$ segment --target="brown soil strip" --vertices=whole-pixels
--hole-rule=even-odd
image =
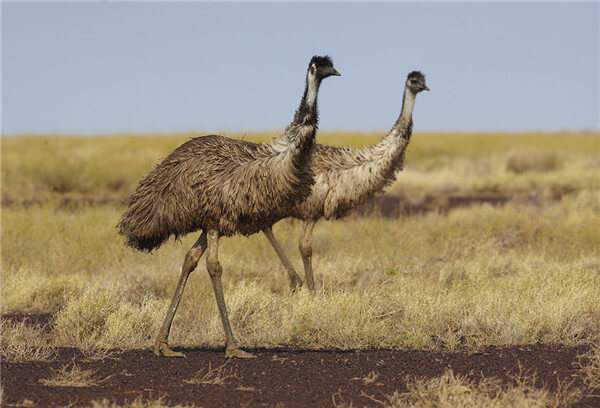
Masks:
[[[379,196],[355,209],[352,214],[360,216],[372,214],[387,217],[398,217],[402,215],[408,215],[421,214],[432,211],[446,212],[454,208],[463,207],[480,204],[503,205],[510,201],[511,197],[507,195],[473,196],[461,195],[428,195],[416,203],[403,196],[387,194]],[[64,194],[59,196],[55,200],[41,199],[28,199],[18,202],[5,199],[1,202],[3,207],[9,207],[21,205],[27,208],[54,202],[57,209],[65,211],[81,211],[90,206],[105,205],[123,206],[123,198],[118,196],[106,197],[97,197],[93,195],[82,195]]]
[[[49,330],[51,325],[54,320],[54,315],[47,313],[42,314],[14,314],[2,315],[1,318],[3,320],[11,320],[17,322],[25,322],[27,326],[39,325]]]
[[[372,214],[393,218],[405,215],[412,215],[421,214],[433,211],[445,213],[452,209],[462,207],[466,207],[480,204],[503,205],[510,201],[512,197],[503,195],[483,196],[441,196],[427,195],[417,203],[412,202],[405,197],[397,195],[387,195],[379,196],[357,208],[353,213],[360,216]]]
[[[515,384],[515,375],[536,375],[538,385],[554,390],[561,384],[573,382],[574,387],[581,385],[579,370],[580,357],[589,348],[539,344],[535,345],[503,347],[486,347],[475,352],[452,352],[417,350],[397,350],[315,351],[295,349],[262,349],[252,350],[259,358],[252,360],[226,360],[223,351],[199,348],[183,350],[188,356],[184,359],[157,358],[148,350],[134,350],[115,352],[114,356],[100,360],[91,360],[73,348],[60,348],[54,362],[14,363],[2,361],[1,379],[3,390],[3,406],[15,406],[29,399],[36,407],[85,406],[92,400],[107,399],[121,404],[138,398],[151,399],[162,397],[168,404],[193,404],[204,407],[287,407],[330,407],[341,401],[359,407],[376,407],[381,405],[365,395],[381,400],[395,391],[406,391],[406,375],[429,378],[436,377],[451,369],[455,374],[464,375],[476,381],[484,378],[497,378],[507,385]],[[95,378],[106,380],[92,387],[52,387],[43,385],[39,380],[51,378],[57,370],[74,361],[80,369],[96,371]],[[211,369],[219,368],[225,364],[220,374],[226,378],[224,385],[185,383],[196,375],[203,376]],[[595,392],[580,403],[578,407],[600,407],[600,392]],[[378,374],[373,382],[363,381],[374,373]],[[41,324],[45,317],[37,319]]]

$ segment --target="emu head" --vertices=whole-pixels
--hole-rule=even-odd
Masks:
[[[417,93],[421,92],[421,91],[425,90],[429,91],[430,90],[427,86],[425,80],[425,76],[421,72],[417,71],[412,71],[414,72],[409,73],[407,78],[406,85],[412,92]]]
[[[313,76],[319,80],[333,75],[338,76],[342,75],[333,67],[333,62],[329,56],[318,56],[314,55],[310,61],[308,71],[309,75]]]

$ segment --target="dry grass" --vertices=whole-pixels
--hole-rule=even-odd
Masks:
[[[100,379],[95,376],[96,372],[91,370],[86,370],[82,369],[74,363],[71,363],[64,366],[56,372],[53,377],[48,379],[40,379],[39,381],[46,386],[57,387],[89,387],[96,386],[108,380],[110,377]]]
[[[35,268],[20,268],[9,274],[3,275],[1,292],[2,296],[1,309],[3,314],[18,313],[48,313],[55,312],[64,304],[65,300],[79,293],[85,285],[84,277],[76,274],[48,275],[35,272]],[[4,246],[2,260],[4,269],[10,262],[9,258],[15,254],[8,255]],[[20,259],[27,260],[26,256]]]
[[[455,375],[451,370],[438,378],[428,379],[409,378],[407,382],[408,391],[403,393],[395,393],[381,404],[387,408],[501,408],[544,408],[569,406],[579,401],[582,396],[582,390],[566,386],[552,392],[544,388],[535,387],[535,377],[521,377],[516,379],[516,386],[503,387],[499,381],[492,379],[484,379],[477,383],[463,376]]]
[[[500,209],[486,205],[397,219],[368,217],[318,223],[314,236],[314,262],[319,292],[289,294],[287,278],[265,237],[223,239],[220,254],[230,318],[243,346],[261,347],[297,345],[309,348],[368,348],[375,347],[468,348],[541,342],[575,344],[600,342],[600,212],[598,134],[529,134],[517,135],[489,134],[415,134],[407,158],[407,167],[392,188],[416,201],[428,194],[534,194],[541,199],[513,201]],[[169,136],[2,138],[2,199],[14,203],[2,210],[2,285],[0,298],[3,313],[55,313],[53,345],[78,347],[90,355],[102,356],[110,348],[142,348],[151,346],[177,281],[184,254],[196,237],[188,235],[179,242],[168,242],[152,256],[125,248],[114,227],[122,209],[114,203],[90,206],[79,212],[64,208],[58,200],[67,197],[121,198],[132,191],[137,181],[157,161],[190,135]],[[222,329],[203,262],[191,277],[174,322],[171,343],[175,346],[222,346]],[[299,223],[284,221],[275,226],[275,233],[299,272],[302,268],[297,249]],[[318,136],[324,143],[362,145],[374,142],[380,135],[335,133]],[[537,149],[543,152],[525,171],[510,169],[509,162],[516,154],[528,158]],[[43,205],[23,206],[17,203],[40,198],[50,200]],[[245,140],[265,140],[274,135],[250,134]],[[547,165],[542,157],[555,157],[555,164]]]
[[[361,378],[356,377],[351,379],[351,380],[360,381],[365,385],[371,384],[372,383],[376,381],[379,377],[379,373],[375,371],[373,371],[368,374],[365,377]]]
[[[600,393],[600,345],[595,345],[586,355],[582,356],[584,361],[581,365],[581,369],[584,382],[587,387]]]
[[[144,347],[151,342],[154,335],[159,328],[162,308],[166,307],[166,303],[147,297],[133,303],[125,301],[121,295],[121,291],[113,281],[107,286],[89,286],[77,297],[68,301],[57,315],[54,331],[57,344],[76,347],[89,354],[101,354],[110,348],[139,348]]]
[[[416,134],[408,148],[406,169],[390,189],[417,203],[427,195],[496,194],[524,197],[498,209],[487,205],[397,219],[370,217],[318,223],[314,237],[314,262],[319,292],[289,294],[286,276],[265,237],[223,239],[220,256],[224,269],[225,295],[234,329],[244,347],[299,346],[310,348],[367,348],[380,347],[448,349],[535,343],[596,344],[600,342],[600,185],[599,134]],[[105,358],[111,348],[149,348],[159,328],[176,283],[184,254],[196,237],[168,243],[153,255],[141,254],[125,248],[114,227],[121,211],[118,201],[132,191],[140,177],[190,135],[110,137],[31,137],[2,139],[2,201],[10,204],[2,210],[2,285],[0,295],[2,313],[55,313],[51,337],[40,327],[3,320],[1,346],[4,361],[47,361],[53,358],[56,346],[74,346],[93,358]],[[513,386],[503,387],[492,379],[475,382],[449,372],[436,379],[407,378],[408,391],[380,401],[386,407],[550,407],[574,404],[583,391],[565,386],[556,391],[533,387],[533,379],[517,378]],[[203,262],[189,280],[170,339],[173,346],[222,346],[223,332]],[[44,382],[54,386],[94,386],[105,380],[73,364],[64,367]],[[298,271],[302,269],[297,249],[298,223],[283,221],[274,230]],[[600,388],[600,352],[596,346],[582,361],[582,378],[587,389]],[[320,143],[359,146],[376,142],[378,134],[320,133]],[[224,385],[236,376],[223,366],[196,374],[188,383]],[[108,201],[76,212],[60,202],[65,199]],[[138,399],[123,406],[130,408],[160,408],[170,406],[163,400]],[[246,140],[265,141],[275,134],[247,134]],[[92,408],[119,408],[109,401],[95,401]],[[356,380],[366,384],[377,382],[378,372]],[[339,395],[332,400],[335,406],[345,406]],[[28,202],[45,202],[41,205],[23,206]]]
[[[36,404],[32,401],[26,398],[19,402],[13,405],[15,407],[24,407],[22,408],[30,407],[34,407],[35,405]]]
[[[188,380],[184,380],[185,383],[192,384],[205,384],[221,386],[226,386],[228,380],[238,378],[236,374],[229,370],[229,372],[225,372],[225,367],[229,361],[229,359],[225,364],[213,369],[211,367],[211,363],[209,363],[208,370],[203,375],[199,370],[195,376]]]
[[[4,319],[0,321],[0,330],[1,334],[0,345],[0,350],[4,361],[9,362],[52,361],[56,355],[56,351],[46,331],[39,324],[30,325],[25,321],[17,322]]]
[[[435,191],[473,194],[522,192],[528,190],[542,190],[549,187],[560,190],[570,186],[579,190],[598,186],[597,174],[600,164],[597,154],[599,147],[599,133],[580,133],[471,134],[438,134],[416,133],[412,139],[407,157],[406,172],[392,190],[415,194]],[[174,136],[154,135],[122,135],[87,137],[49,136],[2,137],[2,196],[4,202],[21,202],[45,200],[55,197],[110,199],[116,202],[133,191],[138,180],[162,158],[185,140],[199,134],[179,134]],[[317,140],[323,144],[361,146],[376,143],[383,134],[371,133],[320,133]],[[246,135],[232,134],[227,136],[253,141],[267,141],[277,133],[251,133]]]
[[[153,400],[149,400],[139,397],[134,400],[123,405],[116,404],[105,399],[100,401],[93,401],[89,407],[90,408],[194,408],[196,405],[170,405],[165,402],[164,398],[160,398]]]
[[[519,174],[530,171],[545,172],[556,170],[560,166],[558,155],[552,151],[548,152],[532,151],[513,151],[508,155],[506,167],[508,171]]]
[[[305,291],[289,295],[287,278],[265,237],[223,239],[220,259],[224,268],[224,285],[232,323],[244,346],[263,347],[293,344],[311,348],[420,347],[429,348],[519,344],[541,342],[577,344],[600,340],[600,240],[599,193],[583,192],[543,206],[511,205],[499,208],[484,206],[453,210],[447,215],[431,213],[424,216],[393,219],[370,217],[319,223],[314,234],[314,262],[320,291],[315,296]],[[169,242],[154,255],[137,253],[125,248],[113,229],[120,210],[109,206],[92,207],[82,212],[67,212],[47,206],[3,210],[2,308],[16,312],[49,305],[57,312],[54,333],[57,345],[74,346],[87,350],[149,347],[159,327],[175,286],[184,253],[195,237],[184,237],[183,243]],[[222,329],[203,262],[189,282],[173,326],[172,344],[185,346],[222,345]],[[282,222],[274,230],[296,267],[301,270],[297,249],[298,223]],[[37,248],[26,257],[17,257],[11,252],[22,246]]]

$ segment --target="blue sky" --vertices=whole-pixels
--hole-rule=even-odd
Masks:
[[[600,128],[599,110],[600,70],[600,3],[134,3],[2,3],[2,130],[4,134],[35,133],[79,133],[146,132],[278,130],[289,122],[302,94],[306,65],[313,54],[329,53],[342,76],[329,79],[322,86],[319,102],[322,130],[384,130],[390,128],[400,111],[405,75],[415,69],[425,73],[431,92],[420,94],[415,105],[415,130],[478,131],[578,130]]]

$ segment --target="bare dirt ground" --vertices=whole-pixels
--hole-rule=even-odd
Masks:
[[[1,377],[3,392],[3,406],[23,406],[25,400],[27,406],[47,407],[68,406],[86,406],[90,401],[106,399],[120,404],[137,399],[156,399],[162,397],[166,404],[192,404],[203,407],[330,407],[343,402],[344,406],[377,407],[394,391],[405,392],[407,376],[430,378],[439,376],[448,370],[476,381],[486,378],[496,378],[507,386],[515,385],[515,375],[535,375],[537,386],[554,390],[562,384],[580,385],[580,357],[588,348],[541,344],[537,345],[502,347],[486,347],[473,352],[453,352],[414,350],[391,350],[387,349],[344,351],[340,350],[260,349],[251,350],[259,358],[251,360],[226,360],[222,350],[196,348],[183,350],[188,356],[184,359],[157,358],[148,350],[114,351],[112,356],[99,360],[86,358],[78,349],[60,348],[53,362],[14,363],[2,361]],[[40,380],[50,378],[67,364],[76,364],[80,369],[93,370],[97,385],[86,387],[45,386]],[[576,407],[600,407],[600,396],[595,393],[585,397]],[[46,323],[51,319],[48,315],[29,316],[28,322]],[[188,383],[192,378],[201,378],[200,383]],[[3,318],[22,319],[24,316],[3,316]]]

